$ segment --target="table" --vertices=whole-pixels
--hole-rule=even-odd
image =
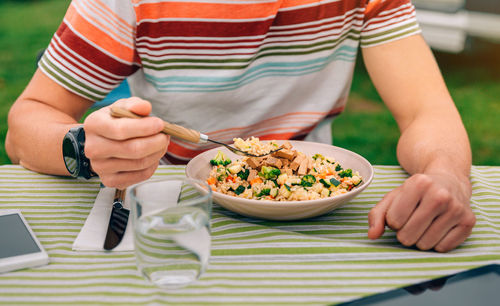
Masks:
[[[472,170],[473,195],[471,204],[477,216],[477,224],[471,236],[461,247],[447,254],[420,251],[398,245],[394,232],[388,231],[380,240],[372,241],[366,238],[368,210],[387,192],[402,183],[407,175],[399,166],[375,166],[375,177],[371,185],[353,201],[330,214],[309,220],[289,222],[273,222],[241,217],[214,204],[212,223],[213,246],[209,268],[198,283],[185,288],[165,291],[148,284],[137,272],[133,253],[76,252],[71,249],[73,242],[84,223],[99,189],[99,181],[95,178],[88,181],[79,181],[69,178],[38,174],[14,165],[0,166],[0,209],[20,208],[35,233],[50,256],[51,264],[42,267],[11,272],[0,275],[0,304],[112,304],[129,305],[158,304],[277,305],[281,304],[316,305],[332,304],[426,280],[474,267],[500,261],[500,167],[475,166]],[[184,166],[161,166],[154,176],[183,175]]]

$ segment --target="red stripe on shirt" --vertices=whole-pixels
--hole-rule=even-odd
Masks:
[[[130,75],[138,69],[138,66],[134,65],[128,65],[118,61],[112,57],[107,55],[100,50],[91,45],[81,38],[75,33],[63,22],[57,30],[56,35],[72,50],[77,50],[80,56],[99,67],[113,74],[126,77]]]

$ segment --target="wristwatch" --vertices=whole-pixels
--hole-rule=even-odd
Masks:
[[[81,177],[87,179],[97,175],[91,170],[89,159],[85,156],[84,152],[85,138],[85,132],[82,126],[78,126],[70,129],[63,139],[62,147],[64,163],[70,175],[76,178]]]

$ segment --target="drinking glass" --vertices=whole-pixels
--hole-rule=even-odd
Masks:
[[[171,177],[166,177],[161,179],[151,179],[133,186],[129,188],[131,197],[136,261],[139,272],[157,286],[166,288],[181,287],[196,281],[205,270],[209,262],[211,241],[210,230],[210,223],[212,204],[212,191],[205,182],[187,178]]]

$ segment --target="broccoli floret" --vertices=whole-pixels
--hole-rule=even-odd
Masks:
[[[236,189],[235,191],[234,189],[235,194],[238,195],[244,192],[246,188],[242,185],[239,185]]]
[[[237,176],[241,178],[243,180],[247,180],[247,179],[249,175],[249,169],[244,169],[237,173]]]
[[[335,178],[331,178],[330,181],[336,188],[338,185],[340,185],[340,181],[336,180]]]
[[[271,189],[269,188],[266,188],[262,189],[260,193],[256,196],[259,197],[270,195],[270,193]]]
[[[335,169],[335,171],[341,171],[343,169],[341,165],[339,164],[338,163]]]
[[[341,178],[346,177],[352,177],[352,169],[346,169],[338,173]]]
[[[263,166],[262,166],[261,170],[258,174],[262,177],[266,179],[276,179],[281,173],[282,172],[278,169],[273,167]]]
[[[301,185],[304,187],[310,187],[316,182],[316,178],[312,175],[306,175],[302,177],[301,181]]]
[[[323,184],[326,188],[328,188],[332,185],[329,183],[325,180],[324,179],[320,179],[319,182]]]
[[[216,170],[216,176],[218,181],[224,181],[227,177],[228,176],[227,169],[223,167],[218,167]]]
[[[215,166],[216,166],[220,165],[225,166],[231,163],[231,161],[223,152],[219,150],[217,154],[214,158],[215,159],[210,160],[210,163]]]

